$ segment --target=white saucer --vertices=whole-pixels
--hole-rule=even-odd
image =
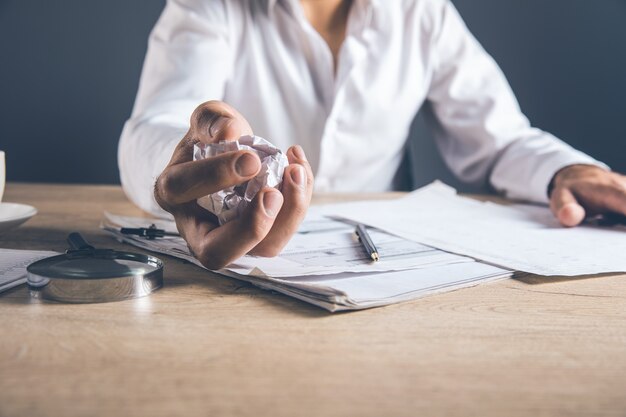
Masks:
[[[0,203],[0,234],[10,229],[18,226],[37,214],[37,210],[33,207],[28,205],[13,203]]]

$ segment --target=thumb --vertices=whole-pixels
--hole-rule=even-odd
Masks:
[[[209,101],[198,106],[191,116],[190,127],[190,132],[194,139],[206,144],[227,140],[236,140],[245,135],[252,135],[252,130],[248,122],[239,112],[229,105],[220,101]]]
[[[585,209],[579,204],[576,198],[569,188],[563,187],[558,187],[553,190],[550,201],[550,207],[552,211],[562,225],[568,227],[573,227],[579,225],[584,219],[586,215]]]

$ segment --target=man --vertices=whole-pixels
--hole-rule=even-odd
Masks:
[[[122,183],[129,197],[143,209],[158,215],[162,208],[172,214],[180,231],[199,260],[210,269],[218,269],[247,253],[270,257],[278,254],[298,227],[309,204],[316,172],[316,191],[384,191],[392,188],[412,119],[424,102],[429,106],[430,121],[445,161],[462,180],[478,183],[487,181],[506,196],[547,203],[564,226],[576,226],[589,213],[626,212],[625,178],[545,132],[532,128],[521,112],[502,72],[468,31],[450,0],[170,0],[152,34],[136,105],[121,137],[119,156]],[[254,132],[287,150],[289,161],[282,190],[263,189],[241,217],[218,228],[214,217],[196,204],[197,198],[252,178],[261,167],[257,156],[243,150],[200,161],[192,161],[193,144],[235,139]]]

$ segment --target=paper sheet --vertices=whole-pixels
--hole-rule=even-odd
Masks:
[[[565,228],[560,225],[547,207],[527,205],[502,205],[474,200],[458,196],[455,190],[441,183],[434,183],[400,199],[388,201],[349,203],[325,207],[326,213],[354,221],[358,221],[405,238],[451,252],[458,253],[510,269],[548,276],[571,276],[626,271],[626,229],[585,226]],[[390,217],[383,213],[394,213]]]
[[[42,251],[15,250],[11,249],[0,249],[0,292],[5,291],[9,289],[22,284],[26,282],[27,273],[26,269],[29,264],[46,257],[57,255],[58,253],[54,252]]]
[[[431,295],[470,287],[511,277],[512,272],[494,266],[478,262],[441,265],[418,269],[366,274],[339,274],[316,276],[273,278],[263,279],[236,274],[226,271],[225,275],[248,281],[260,287],[281,292],[316,305],[331,311],[358,310],[412,300]]]

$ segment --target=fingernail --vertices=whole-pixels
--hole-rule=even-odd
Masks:
[[[231,123],[231,119],[227,117],[220,116],[213,120],[212,122],[209,129],[209,133],[212,138],[214,138],[225,128]]]
[[[294,155],[299,159],[305,161],[307,161],[307,159],[303,149],[300,145],[295,145],[293,148]]]
[[[237,172],[239,176],[246,177],[253,175],[258,171],[259,167],[259,159],[255,156],[249,153],[245,153],[239,157],[236,161],[235,167]]]
[[[282,203],[282,199],[279,193],[274,191],[269,191],[264,193],[263,199],[263,203],[264,209],[267,215],[272,218],[276,217],[281,207]]]
[[[306,180],[306,174],[303,167],[300,165],[296,165],[291,171],[291,178],[294,183],[300,187],[304,187]]]

